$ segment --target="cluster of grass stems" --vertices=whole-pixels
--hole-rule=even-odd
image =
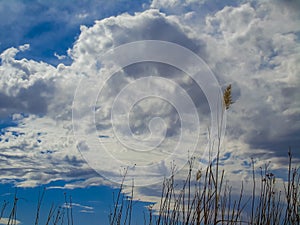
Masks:
[[[224,178],[225,170],[217,171],[219,162],[218,156],[216,162],[212,163],[203,171],[198,170],[193,177],[193,160],[189,160],[189,171],[183,184],[178,191],[174,176],[164,180],[158,209],[154,210],[151,204],[148,208],[148,218],[145,217],[143,224],[148,225],[215,225],[219,224],[228,225],[248,224],[249,225],[300,225],[300,179],[299,168],[292,168],[292,156],[289,150],[289,159],[287,180],[284,185],[284,190],[280,190],[277,185],[275,175],[269,171],[267,164],[259,170],[260,176],[259,182],[257,182],[255,165],[252,159],[253,180],[252,181],[252,194],[248,195],[244,194],[244,185],[242,181],[240,191],[241,192],[232,194],[232,188]],[[122,191],[122,185],[117,199],[114,203],[114,208],[113,217],[110,216],[109,225],[131,225],[130,220],[126,219],[131,217],[132,209],[132,197],[124,203],[125,194],[121,199]]]
[[[65,192],[65,203],[61,206],[54,206],[54,204],[51,205],[46,219],[45,225],[61,225],[65,224],[72,225],[74,224],[74,220],[72,208],[72,200],[71,195],[68,200]],[[17,215],[17,203],[19,199],[17,196],[17,188],[14,197],[13,204],[8,217],[7,224],[8,225],[16,225],[18,224]],[[43,191],[39,193],[37,203],[37,207],[36,209],[34,225],[38,225],[41,224],[40,221],[40,211],[45,192],[44,188]],[[0,222],[3,217],[5,212],[9,205],[9,202],[5,201],[4,202],[1,209],[0,218]],[[3,222],[0,224],[4,224]]]
[[[144,221],[137,223],[147,225],[210,225],[214,224],[231,225],[243,224],[256,225],[300,225],[300,179],[299,168],[293,167],[291,151],[288,152],[289,162],[287,169],[287,176],[283,191],[276,187],[277,182],[274,174],[270,172],[267,165],[259,170],[260,174],[260,179],[256,178],[257,171],[252,160],[252,168],[253,174],[251,195],[244,194],[244,185],[241,181],[240,193],[232,193],[232,187],[226,182],[224,177],[225,171],[219,169],[219,157],[214,163],[212,162],[203,170],[193,171],[193,158],[189,162],[189,170],[185,180],[181,186],[175,184],[175,179],[174,175],[164,181],[161,191],[160,202],[157,203],[159,207],[148,206],[144,215]],[[113,206],[109,215],[108,221],[110,225],[130,225],[137,222],[133,220],[134,206],[134,189],[133,184],[130,193],[124,194],[124,184],[122,183],[113,199]],[[61,207],[56,207],[52,204],[48,212],[48,216],[43,224],[40,220],[40,211],[45,192],[45,189],[39,193],[38,198],[34,224],[59,225],[67,224],[74,225],[72,206],[72,198],[65,195],[65,203]],[[16,190],[12,204],[6,201],[2,205],[0,213],[0,222],[7,211],[7,225],[17,225],[17,207],[18,199]]]

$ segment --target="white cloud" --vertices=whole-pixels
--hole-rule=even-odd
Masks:
[[[239,97],[233,108],[231,126],[233,132],[240,127],[239,136],[235,136],[235,138],[243,137],[245,141],[254,147],[277,150],[279,155],[286,151],[288,145],[295,145],[300,127],[293,122],[292,117],[298,117],[295,115],[288,118],[283,112],[292,108],[297,112],[300,106],[296,100],[300,93],[296,90],[300,83],[298,73],[300,69],[296,62],[300,56],[298,49],[300,48],[299,41],[296,35],[300,28],[297,22],[300,18],[294,13],[287,14],[286,10],[275,4],[259,4],[256,9],[249,4],[245,4],[238,7],[227,7],[215,14],[207,17],[207,27],[211,35],[207,37],[208,49],[212,52],[217,52],[217,54],[211,54],[210,64],[218,74],[224,74],[223,79],[234,83],[240,90]]]
[[[104,88],[98,96],[96,108],[96,128],[98,128],[98,135],[105,135],[111,138],[102,142],[116,162],[109,164],[89,161],[90,165],[99,169],[106,176],[110,176],[111,171],[118,171],[121,163],[133,166],[132,171],[137,174],[139,170],[144,171],[137,176],[143,177],[150,168],[155,177],[153,181],[148,177],[147,182],[153,182],[170,166],[159,163],[161,159],[166,159],[176,148],[176,142],[180,137],[178,133],[180,126],[180,117],[182,117],[170,103],[149,99],[140,104],[138,100],[132,109],[133,116],[129,118],[131,127],[127,129],[127,118],[124,119],[123,114],[118,115],[112,119],[119,135],[113,129],[110,116],[114,102],[118,96],[120,101],[115,102],[118,111],[128,106],[128,111],[132,106],[128,103],[151,92],[152,94],[166,92],[166,96],[171,95],[182,95],[179,88],[162,80],[152,83],[139,83],[141,76],[161,76],[175,81],[179,84],[185,86],[190,93],[199,95],[192,98],[196,101],[199,113],[207,114],[207,107],[203,93],[199,92],[199,87],[179,71],[163,65],[157,65],[149,63],[124,68],[108,81],[106,79],[112,69],[106,66],[100,57],[106,50],[129,42],[148,39],[171,41],[187,47],[201,54],[205,54],[205,45],[200,41],[196,41],[189,36],[189,29],[179,24],[172,17],[168,17],[156,10],[149,10],[142,13],[138,13],[133,16],[127,14],[98,21],[90,28],[82,27],[82,32],[70,54],[74,60],[73,67],[78,67],[90,78],[97,76],[92,82],[86,81],[86,85],[79,89],[80,93],[76,96],[80,109],[76,108],[75,121],[79,120],[75,127],[79,130],[79,136],[86,137],[86,141],[78,139],[79,146],[83,147],[90,160],[96,157],[97,153],[95,147],[89,147],[92,142],[95,146],[98,141],[93,135],[96,131],[92,126],[93,118],[85,115],[90,111],[89,107],[95,99],[89,99],[92,95],[97,95],[101,86],[105,84]],[[146,137],[149,141],[161,139],[157,131],[154,140],[146,136],[150,134],[149,126],[152,117],[159,117],[165,121],[167,138],[160,148],[152,152],[146,152],[146,146],[146,142],[134,141],[131,132],[135,132],[138,141]],[[196,137],[198,126],[191,121],[189,125],[190,131],[183,132],[188,140],[187,145],[179,147],[180,151],[179,157],[186,161],[188,157],[186,148],[193,152],[192,144],[204,143],[203,140],[198,143]],[[187,105],[183,109],[190,119],[193,108],[189,107],[187,100],[182,100],[176,104]],[[141,152],[128,149],[128,145],[132,147],[141,146],[143,143],[145,147]],[[105,152],[101,155],[103,162],[107,162],[112,158],[106,158]],[[203,123],[201,129],[202,134],[207,131],[207,126]],[[131,58],[131,52],[126,52],[126,57]],[[163,126],[157,119],[157,126]],[[82,121],[91,121],[83,125]],[[182,62],[187,59],[181,59]],[[98,68],[101,63],[101,69]],[[89,89],[89,92],[83,91]]]
[[[177,15],[183,12],[186,12],[196,8],[201,8],[204,3],[205,3],[205,0],[153,0],[151,3],[150,7],[152,8],[161,9],[167,11],[168,13],[177,14]]]
[[[151,7],[155,8],[159,8],[166,7],[166,8],[170,7],[174,7],[179,5],[180,3],[180,1],[178,0],[164,0],[160,1],[156,0],[153,0],[151,6]]]
[[[1,218],[0,220],[0,224],[6,225],[6,223],[7,225],[10,220],[10,223],[15,224],[20,224],[22,223],[18,220],[11,219],[11,220],[8,218]]]
[[[96,22],[94,26],[88,28],[84,26],[81,27],[81,33],[76,42],[73,48],[70,52],[70,54],[78,66],[88,65],[92,66],[101,54],[112,48],[129,42],[141,40],[150,40],[155,39],[175,42],[193,50],[197,50],[202,47],[203,43],[199,42],[197,43],[189,40],[189,33],[192,31],[185,27],[180,25],[176,20],[171,17],[169,18],[165,15],[157,10],[148,10],[141,13],[137,13],[133,16],[128,14],[123,14],[119,16],[107,18]]]
[[[94,213],[94,207],[83,205],[78,203],[74,203],[68,204],[70,203],[66,203],[62,206],[65,208],[72,208],[70,207],[74,208],[75,207],[80,209],[80,212],[89,213]]]
[[[250,3],[233,6],[228,6],[214,13],[206,15],[205,23],[202,23],[201,9],[190,12],[189,16],[183,15],[177,17],[179,22],[193,27],[195,34],[190,36],[197,37],[206,43],[206,49],[207,53],[204,58],[216,74],[221,83],[233,83],[233,94],[236,101],[229,114],[230,118],[228,133],[233,138],[243,140],[254,148],[263,148],[273,151],[278,156],[285,155],[287,146],[291,145],[297,148],[297,137],[299,133],[299,126],[293,122],[298,116],[299,105],[297,100],[299,93],[295,87],[299,87],[299,68],[296,62],[299,58],[299,16],[290,6],[279,4],[270,4],[266,3]],[[284,111],[290,112],[294,111],[294,115],[288,118]]]
[[[56,57],[60,60],[62,60],[66,58],[66,56],[64,55],[58,55],[55,51],[54,56]]]
[[[2,179],[19,179],[18,186],[32,186],[60,179],[73,180],[80,174],[88,180],[90,175],[86,174],[91,171],[83,161],[74,147],[74,140],[72,136],[71,109],[74,93],[80,78],[87,74],[98,73],[97,62],[98,55],[113,47],[129,41],[148,39],[160,39],[173,41],[193,49],[198,49],[202,46],[190,40],[181,26],[156,10],[151,10],[131,16],[127,14],[98,21],[92,28],[82,28],[82,32],[77,41],[71,53],[74,61],[71,66],[60,65],[54,67],[42,62],[24,59],[14,59],[19,50],[12,47],[1,54],[2,60],[0,71],[3,98],[7,104],[2,106],[2,115],[8,115],[21,112],[30,115],[23,117],[18,114],[13,116],[19,126],[7,128],[1,139],[3,152],[2,159],[11,162],[7,165],[16,165],[13,174],[11,166],[4,168],[7,172],[2,175]],[[143,133],[147,131],[147,123],[142,118],[146,114],[152,113],[156,116],[164,116],[170,129],[168,135],[174,135],[172,125],[177,119],[173,108],[160,101],[159,107],[153,108],[146,104],[142,105],[140,113],[134,114],[136,130]],[[120,73],[127,76],[120,80],[116,79],[109,84],[110,92],[106,95],[100,97],[101,107],[110,104],[114,97],[113,93],[118,93],[119,88],[131,81],[138,74],[135,68],[129,68]],[[168,68],[152,65],[137,67],[140,73],[152,67],[152,73],[168,72]],[[104,124],[110,122],[105,113],[102,121],[98,125],[100,134],[108,132]],[[122,157],[126,160],[133,161],[132,156],[125,152],[119,154],[117,149],[111,149],[113,153]],[[176,79],[184,84],[190,80],[182,79],[179,71],[175,71]],[[159,165],[155,173],[159,174],[166,165]],[[155,158],[145,160],[145,163],[156,162]],[[112,172],[119,175],[119,167]],[[23,46],[18,49],[26,50],[29,46]],[[169,91],[173,92],[177,90],[170,86]],[[91,125],[86,123],[81,125],[87,128]],[[172,150],[167,148],[165,154]],[[156,32],[162,29],[166,30],[162,32]],[[112,42],[111,46],[105,43]],[[141,153],[140,158],[145,158]],[[108,164],[110,168],[113,162]],[[163,157],[154,155],[152,157]],[[75,166],[79,170],[74,170]]]
[[[80,210],[81,213],[94,213],[94,211],[86,210]]]
[[[3,163],[1,176],[1,180],[15,181],[16,186],[30,187],[49,183],[50,181],[63,180],[68,181],[80,179],[87,179],[96,175],[88,166],[74,146],[74,142],[70,122],[66,121],[59,121],[44,117],[29,116],[18,121],[18,127],[13,127],[7,128],[6,132],[1,137],[1,154],[0,159]]]
[[[19,50],[22,51],[28,50],[30,47],[30,45],[29,44],[26,44],[19,46]]]

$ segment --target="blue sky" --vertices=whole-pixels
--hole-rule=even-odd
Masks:
[[[106,67],[101,57],[108,51],[121,45],[135,41],[152,40],[168,41],[184,47],[202,58],[222,89],[232,83],[234,104],[227,114],[227,126],[222,147],[222,163],[229,174],[227,178],[233,185],[239,183],[241,179],[247,182],[251,177],[249,162],[254,159],[258,168],[270,160],[272,169],[282,176],[287,162],[287,149],[292,148],[296,165],[300,160],[300,87],[300,28],[299,3],[295,1],[260,1],[178,0],[128,1],[124,0],[102,1],[40,1],[2,0],[0,4],[0,159],[0,201],[7,200],[12,204],[13,194],[17,186],[20,206],[17,219],[24,225],[32,224],[39,190],[43,187],[47,189],[42,209],[47,211],[52,203],[63,206],[65,192],[73,198],[76,224],[107,224],[107,214],[112,202],[111,196],[118,186],[113,181],[118,181],[122,175],[116,162],[120,161],[132,171],[138,184],[150,184],[136,188],[137,214],[134,219],[139,221],[147,203],[159,199],[159,186],[151,185],[152,179],[162,179],[170,167],[164,159],[171,154],[183,166],[191,151],[201,162],[204,147],[207,143],[207,127],[212,126],[210,119],[210,105],[206,91],[179,69],[156,62],[135,63],[116,71],[111,67]],[[119,119],[120,113],[111,115],[115,101],[125,107],[133,99],[139,99],[143,92],[164,93],[168,96],[180,96],[187,92],[196,107],[191,109],[183,97],[174,102],[183,107],[184,117],[171,101],[166,103],[162,98],[137,101],[128,115],[130,129],[134,135],[130,136],[125,128],[127,122]],[[172,152],[178,142],[180,127],[186,122],[185,130],[184,152]],[[144,153],[140,148],[160,139],[162,134],[165,139],[155,151]],[[84,117],[90,106],[90,100],[94,100],[95,121],[91,130],[90,117]],[[195,109],[200,120],[200,129],[188,120],[179,121],[183,118],[192,118]],[[136,48],[122,55],[117,59],[129,58],[143,49]],[[149,142],[135,142],[134,138],[143,139],[152,132],[152,127],[156,133]],[[145,85],[140,78],[146,76],[152,76],[165,79],[159,81],[154,79]],[[95,75],[99,76],[93,86],[86,86],[85,79]],[[94,156],[89,144],[99,146],[106,146]],[[183,179],[187,168],[182,168],[178,176],[179,181]],[[194,140],[199,138],[194,149],[190,149]],[[128,145],[134,146],[135,152],[128,149]],[[97,93],[96,99],[90,97],[91,93]],[[97,142],[88,140],[95,135]],[[109,80],[103,79],[113,72]],[[76,121],[72,120],[75,108]],[[181,59],[183,63],[188,63],[188,59]],[[114,123],[112,115],[118,118]],[[186,92],[181,93],[181,86]]]

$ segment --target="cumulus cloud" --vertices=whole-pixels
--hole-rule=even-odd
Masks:
[[[84,93],[88,90],[76,89],[79,82],[83,77],[98,74],[101,69],[109,73],[110,69],[100,65],[99,56],[111,48],[132,41],[148,39],[155,39],[177,43],[197,52],[205,54],[205,45],[201,42],[196,42],[188,36],[191,31],[155,9],[134,15],[124,14],[120,16],[97,21],[93,27],[81,27],[81,34],[70,52],[73,62],[69,67],[61,64],[55,67],[43,62],[24,59],[15,59],[18,51],[28,49],[29,45],[8,49],[1,54],[1,80],[3,100],[2,116],[6,117],[12,114],[22,112],[23,115],[14,117],[18,126],[6,128],[1,139],[3,152],[2,159],[9,161],[9,165],[16,165],[12,176],[11,166],[4,169],[8,172],[3,174],[3,178],[18,179],[18,185],[25,186],[32,186],[45,183],[59,179],[71,180],[79,176],[88,179],[94,174],[84,162],[75,146],[84,146],[83,142],[76,142],[72,137],[71,107],[75,91]],[[119,72],[117,77],[107,81],[100,77],[97,84],[106,84],[106,89],[99,97],[97,105],[99,118],[96,122],[97,131],[90,128],[96,125],[84,122],[80,124],[82,130],[86,130],[88,134],[95,134],[99,133],[98,137],[104,141],[109,142],[112,159],[100,158],[95,161],[97,165],[106,163],[109,170],[118,156],[123,160],[143,164],[154,163],[172,152],[172,148],[166,148],[165,152],[153,153],[150,158],[141,153],[134,155],[130,154],[123,148],[119,149],[113,136],[109,113],[114,99],[121,89],[134,80],[144,76],[165,74],[170,78],[172,73],[178,83],[186,86],[189,92],[196,93],[199,88],[194,82],[180,71],[161,64],[146,64],[137,66],[137,68],[129,67]],[[154,131],[163,125],[157,120],[151,120],[151,117],[161,117],[166,121],[167,131],[167,136],[178,138],[179,120],[178,113],[169,103],[151,98],[144,102],[137,103],[131,114],[131,128],[136,134],[146,136],[154,124]],[[207,104],[198,99],[206,100],[202,92],[198,90],[197,106],[204,114],[208,113]],[[159,175],[167,169],[168,165],[159,164],[153,174]],[[112,172],[108,170],[104,172],[120,176],[119,169],[117,165]],[[170,93],[177,93],[179,89],[171,85],[167,88]],[[189,141],[193,141],[195,128],[190,131]],[[83,99],[82,103],[88,110],[90,102]],[[162,91],[162,86],[157,86],[157,92]],[[138,94],[131,90],[132,96]],[[147,120],[144,116],[150,116]],[[169,143],[163,143],[166,147]],[[139,157],[145,162],[139,161]],[[190,124],[189,128],[195,125]],[[86,92],[88,96],[91,92]],[[186,151],[183,147],[182,151]]]
[[[229,83],[233,84],[233,95],[235,103],[229,114],[229,121],[226,135],[230,135],[232,140],[241,140],[251,146],[252,152],[256,149],[266,149],[268,153],[273,152],[274,158],[285,156],[288,146],[292,146],[296,150],[299,146],[297,139],[299,135],[299,126],[294,123],[299,115],[298,93],[299,81],[298,74],[299,68],[296,62],[299,58],[299,22],[299,14],[290,5],[279,1],[274,4],[252,1],[242,2],[223,3],[227,6],[219,8],[223,4],[218,4],[212,11],[203,18],[201,14],[201,8],[193,10],[187,14],[177,17],[180,22],[187,25],[193,24],[194,32],[198,34],[198,37],[206,43],[207,56],[205,59],[217,76],[220,83],[225,85]],[[206,23],[198,22],[204,20]],[[206,1],[203,7],[208,4]],[[293,115],[288,113],[293,111]],[[210,1],[215,3],[218,1]]]
[[[218,74],[224,74],[223,79],[236,83],[240,91],[240,94],[235,105],[231,116],[232,120],[229,125],[235,139],[241,138],[253,148],[264,148],[273,151],[275,155],[282,156],[290,144],[291,145],[298,148],[297,138],[299,135],[299,126],[295,124],[293,118],[297,117],[299,106],[296,99],[299,94],[296,87],[299,87],[299,78],[297,74],[300,68],[295,62],[299,59],[299,51],[294,51],[300,47],[297,35],[300,28],[297,22],[300,17],[293,12],[289,14],[278,5],[258,4],[255,8],[249,4],[244,4],[238,7],[226,7],[214,15],[207,17],[207,28],[212,35],[207,39],[218,45],[211,48],[212,53],[217,48],[219,48],[219,54],[213,54],[215,58],[211,60],[211,64],[215,69]],[[287,112],[294,111],[294,115],[287,116]],[[233,133],[239,128],[239,132]]]
[[[51,66],[45,63],[32,61],[26,59],[16,60],[15,56],[19,51],[23,51],[29,48],[28,44],[19,47],[19,49],[11,48],[4,51],[0,56],[2,61],[0,69],[1,83],[1,111],[0,113],[2,117],[14,113],[25,112],[23,113],[41,114],[46,113],[49,100],[49,95],[54,89],[53,85],[54,71],[55,69]]]
[[[96,22],[94,26],[88,28],[84,26],[81,27],[81,33],[70,53],[77,65],[92,65],[97,59],[97,57],[89,57],[87,61],[87,56],[99,56],[111,48],[130,42],[141,40],[155,40],[170,41],[176,43],[199,53],[204,52],[205,50],[205,44],[199,40],[196,42],[190,40],[191,29],[185,26],[181,26],[176,20],[171,17],[170,18],[156,10],[148,10],[141,13],[137,13],[133,16],[128,14],[123,14],[119,16],[107,18]]]
[[[19,46],[19,49],[13,48],[6,49],[1,55],[0,78],[1,94],[0,92],[1,103],[0,116],[4,118],[14,113],[34,114],[35,115],[43,116],[47,115],[55,119],[66,116],[70,118],[72,97],[75,89],[78,78],[75,72],[71,72],[68,68],[61,64],[56,67],[54,67],[44,62],[38,62],[24,58],[19,60],[15,58],[17,53],[28,49],[28,45]]]
[[[93,78],[92,82],[87,79],[82,89],[77,89],[79,93],[75,98],[75,105],[79,105],[74,114],[77,122],[75,128],[78,132],[78,136],[86,138],[88,135],[87,141],[79,140],[79,147],[84,150],[90,159],[95,157],[96,151],[88,142],[95,144],[90,137],[96,132],[103,136],[114,137],[102,142],[117,161],[126,162],[133,166],[132,171],[137,171],[142,168],[143,173],[138,176],[144,176],[147,170],[146,166],[150,166],[155,178],[166,171],[168,166],[163,163],[159,163],[161,159],[166,159],[176,147],[176,140],[180,140],[178,133],[180,129],[180,118],[185,116],[179,113],[184,112],[189,119],[194,118],[190,116],[193,112],[186,99],[177,100],[170,103],[163,99],[155,99],[149,97],[165,93],[165,96],[183,96],[179,85],[184,85],[188,93],[197,93],[198,97],[192,96],[196,101],[193,105],[208,118],[207,102],[201,100],[205,99],[203,94],[193,80],[179,70],[163,64],[147,63],[130,66],[121,69],[121,71],[110,69],[110,65],[101,60],[100,56],[107,50],[125,43],[142,40],[154,40],[169,41],[186,47],[200,54],[206,55],[204,43],[189,36],[192,31],[188,28],[177,23],[177,21],[156,10],[149,10],[142,13],[137,13],[133,16],[127,14],[98,21],[91,28],[81,27],[82,32],[70,53],[74,60],[73,66],[77,68],[79,66],[89,79]],[[189,144],[180,150],[180,157],[188,158],[186,149],[195,150],[191,145],[193,141],[198,144],[195,135],[199,132],[192,119],[185,132],[185,137],[189,140]],[[89,106],[94,99],[82,101],[92,94],[97,96],[96,113],[96,130],[92,128],[93,119],[85,116],[90,111]],[[153,146],[160,142],[161,130],[166,125],[166,137],[170,138],[161,143],[161,148],[156,151],[146,152],[147,148],[146,143]],[[90,163],[106,173],[113,167],[115,172],[121,163],[110,164],[105,170],[105,163],[100,164],[96,161]],[[173,80],[178,86],[164,80],[158,80],[161,76]],[[132,111],[128,118],[122,113],[125,108],[129,113],[132,106]],[[178,112],[177,104],[189,106],[183,108],[182,112]],[[135,51],[141,51],[145,48],[141,44],[140,47],[136,46]],[[146,81],[141,78],[149,76],[157,77]],[[127,59],[131,57],[132,52],[125,51]],[[107,154],[102,154],[103,161],[107,161]],[[164,121],[163,125],[160,120],[152,120],[157,117]],[[203,123],[202,134],[207,128]],[[188,63],[188,59],[184,58],[180,61]],[[104,86],[100,94],[97,88]],[[89,87],[90,92],[81,92]],[[148,100],[142,98],[148,94]],[[83,121],[92,121],[84,125]],[[115,73],[111,78],[108,73]],[[126,128],[129,119],[130,127]],[[145,150],[138,152],[136,148]],[[152,182],[148,176],[148,182]],[[144,101],[139,102],[139,98]],[[119,112],[114,115],[114,111]],[[123,61],[122,56],[119,60]]]

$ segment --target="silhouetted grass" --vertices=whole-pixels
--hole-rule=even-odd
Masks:
[[[252,194],[249,195],[244,193],[243,181],[237,197],[232,192],[232,187],[226,182],[224,182],[224,170],[218,171],[219,159],[209,165],[203,170],[194,171],[196,175],[193,176],[193,158],[189,162],[189,170],[183,185],[179,188],[175,183],[175,176],[173,175],[163,182],[160,201],[155,210],[151,204],[148,208],[144,221],[138,221],[137,224],[154,225],[218,225],[216,224],[229,225],[245,224],[252,225],[300,225],[300,181],[299,168],[292,166],[292,153],[288,151],[289,163],[287,167],[287,175],[283,190],[276,189],[276,176],[268,168],[267,163],[264,168],[259,168],[260,178],[258,182],[256,177],[257,171],[252,160],[252,167],[253,171]],[[108,221],[110,225],[127,225],[136,224],[132,217],[134,210],[133,203],[134,187],[132,186],[131,193],[127,194],[123,194],[123,183],[116,194],[113,198],[113,205]],[[61,225],[65,224],[72,225],[77,223],[73,220],[72,199],[65,194],[65,204],[59,207],[55,207],[52,203],[48,212],[45,224]],[[7,215],[7,225],[16,225],[17,217],[18,196],[16,191],[11,205],[6,200],[2,205],[0,215],[0,219]],[[38,196],[36,212],[33,221],[35,225],[41,224],[40,215],[41,206],[45,193],[44,189]],[[101,222],[98,224],[107,224]]]
[[[200,170],[196,172],[196,177],[192,177],[193,164],[193,160],[189,160],[189,171],[182,187],[178,190],[173,176],[165,180],[162,187],[162,192],[158,210],[154,210],[151,205],[148,209],[148,220],[144,219],[144,224],[153,225],[215,225],[219,224],[226,225],[248,224],[251,225],[300,225],[300,181],[299,168],[292,167],[292,156],[289,150],[289,164],[287,169],[288,175],[286,183],[284,185],[284,191],[276,189],[276,179],[274,174],[268,170],[268,165],[260,169],[260,179],[258,184],[255,175],[256,173],[253,161],[253,180],[252,195],[245,195],[242,180],[240,191],[237,198],[233,198],[232,192],[232,188],[228,183],[224,182],[224,170],[217,171],[219,160],[218,158],[214,165],[211,162],[208,167],[203,171]],[[122,201],[115,201],[115,209],[119,209],[118,217],[109,220],[111,225],[124,225],[128,224],[125,219],[122,223],[122,216],[128,217],[127,212],[121,212],[124,202]],[[130,208],[129,212],[132,213],[132,205],[130,199],[130,204],[124,208]],[[123,191],[121,186],[119,194]],[[216,176],[219,172],[219,177]]]

